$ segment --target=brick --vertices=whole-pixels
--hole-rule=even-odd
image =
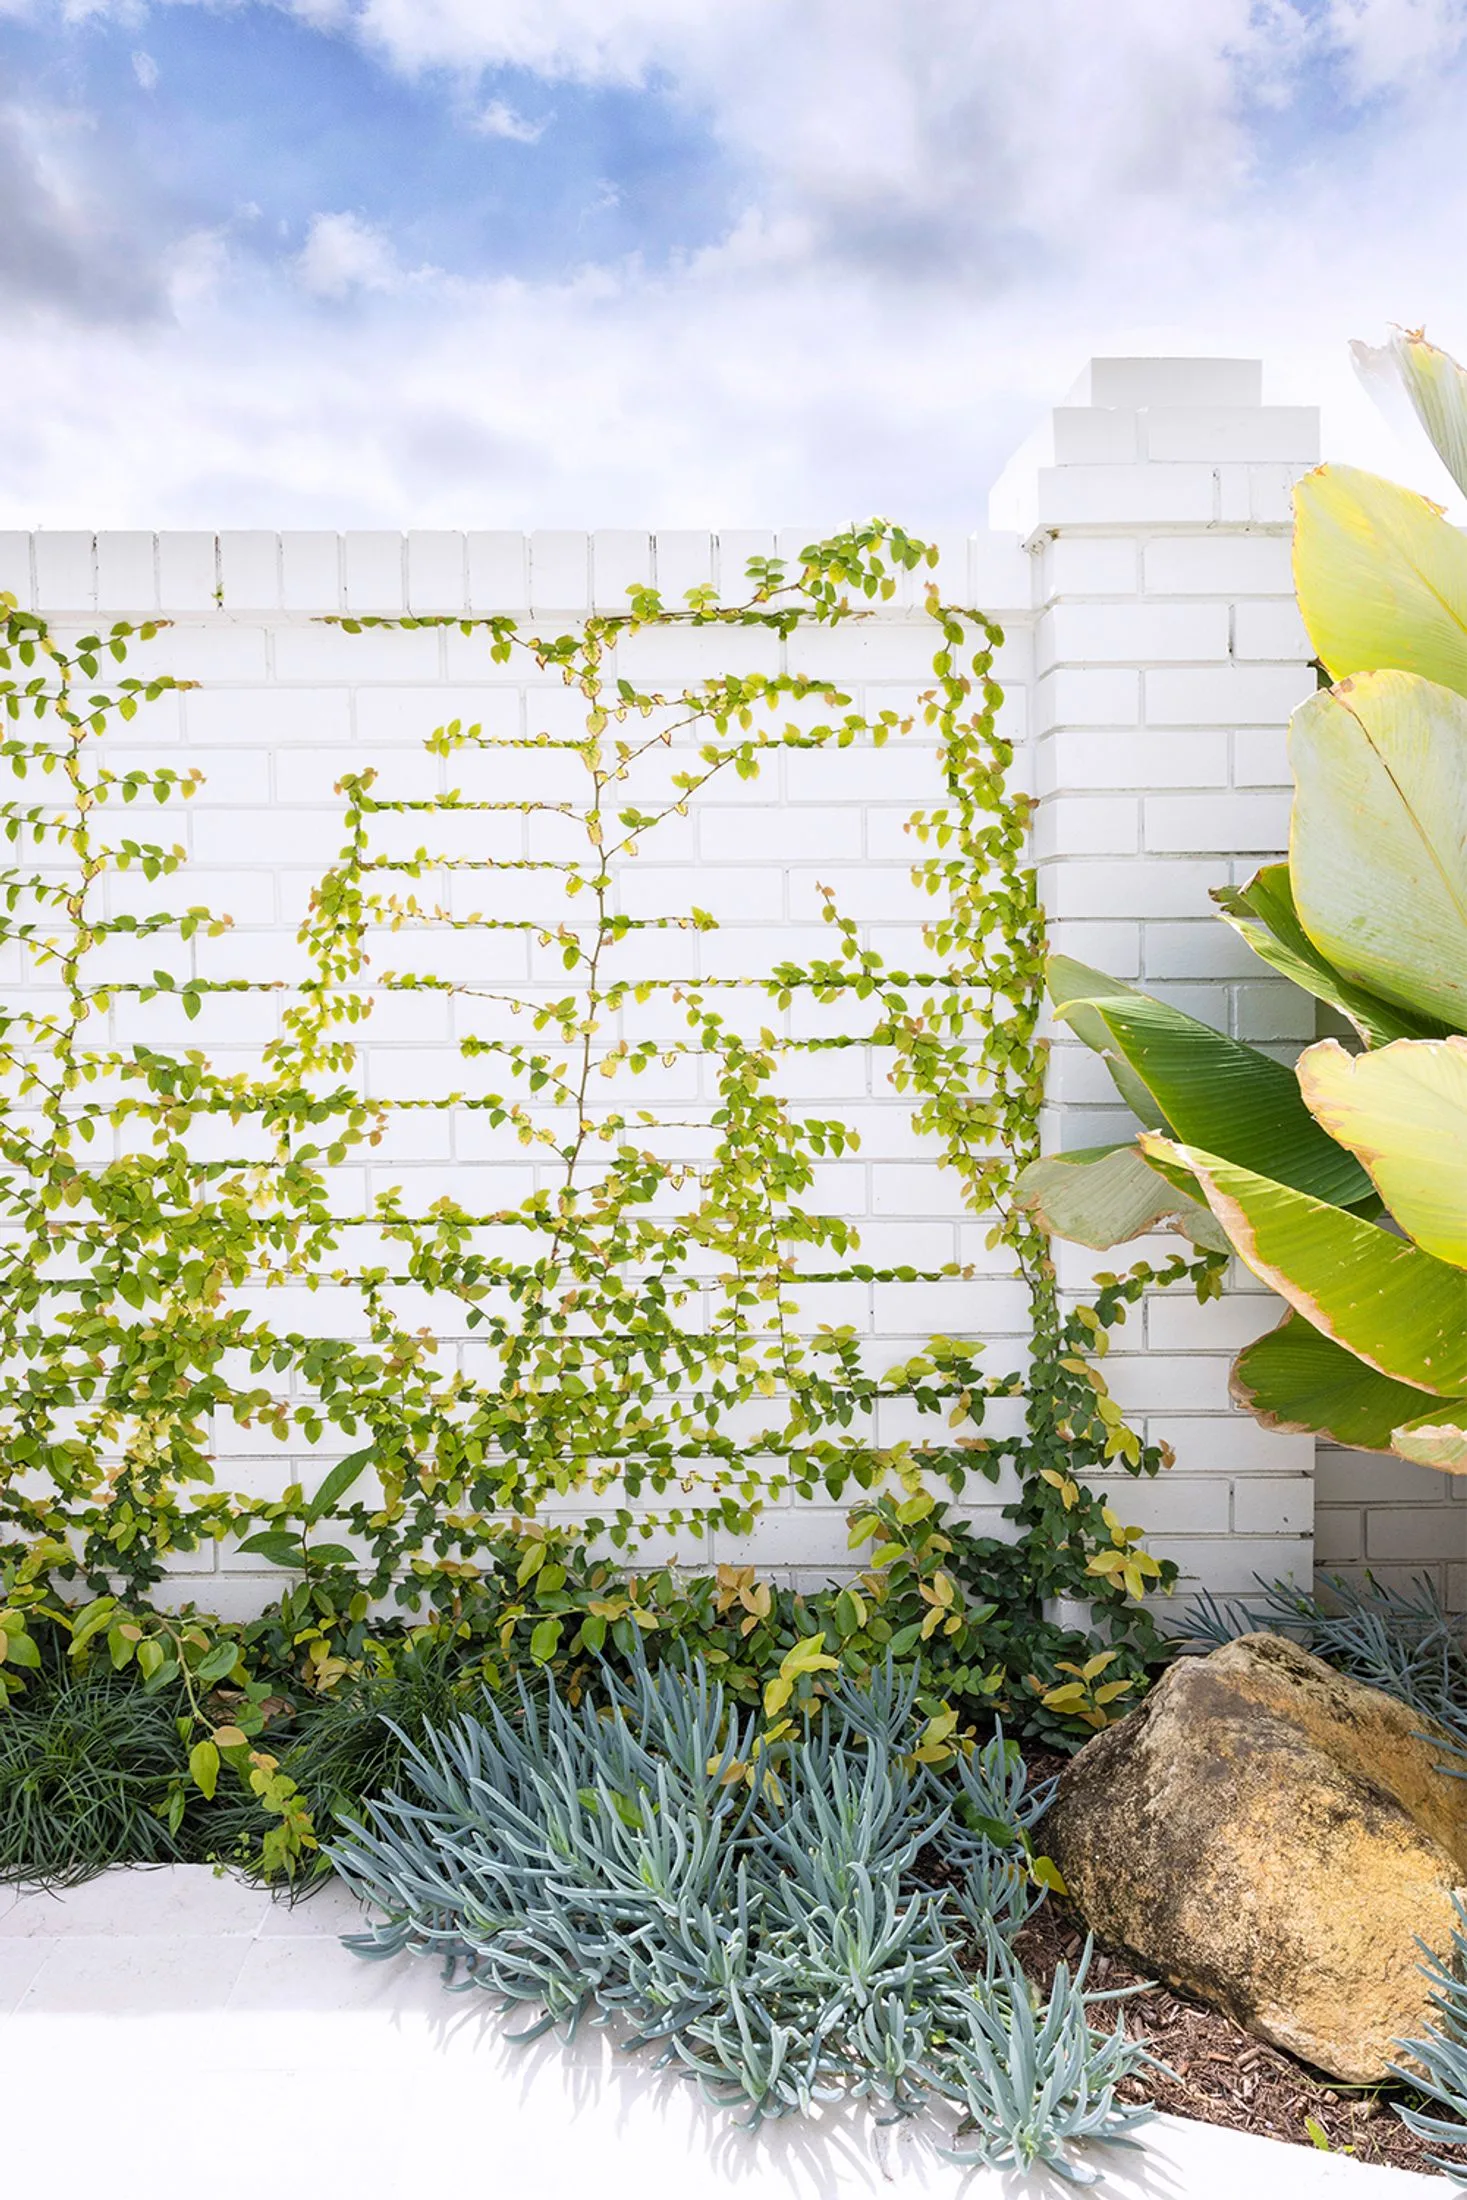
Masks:
[[[469,604],[474,613],[524,612],[530,604],[529,543],[524,534],[501,531],[470,532],[467,538],[467,559]]]
[[[1120,464],[1134,463],[1142,454],[1139,447],[1138,416],[1136,410],[1093,406],[1056,408],[1052,415],[1054,459],[1055,466],[1095,463]]]
[[[281,602],[285,608],[319,615],[339,612],[342,607],[342,545],[340,536],[322,530],[284,531],[280,538],[281,574]]]
[[[347,742],[350,732],[348,700],[342,693],[218,686],[201,688],[184,697],[185,721],[189,742],[262,747],[296,742],[317,746],[327,742]]]
[[[615,653],[615,672],[643,688],[676,692],[731,672],[775,674],[780,668],[781,651],[778,637],[767,630],[751,628],[696,628],[684,626],[664,629],[653,628],[621,639]],[[773,725],[794,713],[770,713],[767,723]]]
[[[398,616],[407,608],[405,563],[406,547],[402,534],[385,530],[348,532],[343,539],[345,607],[350,612]]]
[[[1141,949],[1142,929],[1138,924],[1123,922],[1080,922],[1059,920],[1051,922],[1048,928],[1050,949],[1118,977],[1134,981],[1139,978],[1142,966]]]
[[[1047,599],[1075,595],[1134,596],[1138,586],[1140,548],[1134,538],[1069,537],[1059,535],[1047,544],[1042,561]]]
[[[601,530],[592,537],[592,601],[596,610],[605,613],[626,613],[630,607],[628,592],[629,586],[649,587],[653,581],[652,538],[648,533],[628,530]]]
[[[1216,880],[1216,865],[1172,860],[1127,863],[1076,859],[1053,867],[1047,881],[1048,905],[1060,917],[1187,917],[1210,913],[1209,888]]]
[[[1298,463],[1278,466],[1256,465],[1248,468],[1248,518],[1255,523],[1290,524],[1293,518],[1293,487],[1304,468]]]
[[[1467,1512],[1444,1505],[1431,1506],[1369,1507],[1365,1512],[1365,1554],[1368,1560],[1407,1563],[1467,1560]]]
[[[706,864],[680,868],[660,865],[644,857],[620,874],[618,890],[622,914],[642,917],[681,913],[699,906],[713,915],[721,924],[778,922],[784,911],[784,876],[778,869],[730,866],[722,870]]]
[[[29,532],[0,531],[0,593],[12,595],[21,609],[34,608],[34,593],[32,573],[32,537]]]
[[[692,589],[713,584],[714,537],[704,530],[659,530],[654,538],[655,583],[666,606],[681,609],[684,597]]]
[[[1181,357],[1091,359],[1079,383],[1087,402],[1097,406],[1174,407],[1261,406],[1262,364],[1256,360]]]
[[[704,861],[718,863],[746,861],[848,859],[859,858],[862,852],[862,818],[859,810],[833,808],[815,815],[803,809],[794,814],[770,804],[762,807],[703,809],[696,822],[699,852]],[[909,861],[921,851],[908,841]],[[660,826],[656,845],[662,846]]]
[[[97,603],[99,610],[117,613],[152,613],[158,610],[158,584],[154,537],[150,532],[134,531],[101,532],[96,539],[97,581]]]
[[[747,562],[754,557],[768,558],[775,554],[775,534],[769,530],[723,530],[716,538],[717,578],[721,601],[725,603],[744,602],[751,591],[746,572]]]
[[[1234,1035],[1258,1045],[1273,1042],[1308,1043],[1317,1037],[1317,1005],[1313,998],[1281,979],[1240,985],[1235,992]]]
[[[1034,827],[1034,850],[1039,859],[1073,855],[1134,854],[1139,846],[1139,802],[1135,796],[1068,796],[1052,798],[1041,805]]]
[[[1148,852],[1173,853],[1213,850],[1223,853],[1238,851],[1278,852],[1288,844],[1289,799],[1281,793],[1216,793],[1195,795],[1173,794],[1148,796],[1143,805],[1144,839]]]
[[[1131,664],[1176,661],[1187,662],[1221,660],[1228,655],[1229,626],[1227,606],[1220,604],[1109,603],[1105,604],[1060,603],[1040,618],[1036,634],[1036,667],[1042,673],[1057,664],[1092,666],[1120,662]]]
[[[33,540],[37,608],[46,613],[93,610],[96,602],[95,539],[91,534],[69,531],[37,531]]]
[[[1323,1568],[1362,1560],[1364,1553],[1364,1517],[1358,1510],[1318,1505],[1315,1512],[1315,1556],[1317,1565]]]
[[[1301,467],[1316,463],[1319,455],[1319,416],[1316,407],[1268,407],[1250,406],[1152,406],[1143,417],[1147,456],[1153,461],[1201,460],[1296,463]]]
[[[1090,1476],[1089,1483],[1127,1525],[1141,1526],[1149,1539],[1159,1535],[1187,1535],[1226,1534],[1230,1527],[1230,1487],[1225,1477],[1170,1474],[1153,1480]]]
[[[1056,1040],[1049,1058],[1046,1092],[1049,1098],[1067,1108],[1085,1104],[1104,1105],[1114,1104],[1117,1094],[1103,1060],[1091,1049],[1061,1037]]]
[[[1294,600],[1273,601],[1242,602],[1234,608],[1233,654],[1239,661],[1262,660],[1280,660],[1308,664],[1315,653]]]
[[[1213,468],[1202,465],[1078,465],[1040,469],[1038,479],[1038,517],[1040,524],[1056,527],[1091,524],[1112,527],[1122,523],[1213,523],[1216,497]]]
[[[440,643],[435,630],[373,629],[349,635],[340,627],[313,623],[279,627],[274,642],[276,676],[283,681],[305,681],[366,683],[376,679],[421,682],[436,675]]]
[[[1133,727],[1139,723],[1141,703],[1140,673],[1130,670],[1067,669],[1048,672],[1036,684],[1035,731],[1041,733],[1062,727],[1120,726]]]
[[[1199,1305],[1194,1296],[1168,1292],[1151,1298],[1146,1307],[1146,1338],[1149,1349],[1158,1352],[1194,1351],[1235,1353],[1277,1325],[1278,1311],[1272,1300],[1224,1295],[1222,1299]]]
[[[185,611],[213,609],[218,601],[218,545],[216,535],[202,531],[166,531],[157,536],[158,585],[160,605],[174,616]]]
[[[1255,974],[1260,966],[1257,958],[1231,927],[1218,921],[1215,913],[1207,920],[1176,924],[1153,922],[1142,928],[1143,966],[1146,980],[1201,979],[1232,979]]]
[[[1220,1595],[1256,1595],[1259,1577],[1268,1580],[1282,1579],[1308,1585],[1314,1573],[1313,1538],[1276,1536],[1247,1537],[1235,1534],[1213,1540],[1158,1536],[1150,1544],[1155,1556],[1172,1559],[1179,1567],[1183,1586],[1204,1582]]]
[[[1238,1535],[1308,1535],[1314,1530],[1314,1499],[1313,1478],[1311,1474],[1276,1475],[1237,1479],[1233,1484],[1231,1525]]]
[[[280,573],[280,541],[278,535],[261,531],[222,531],[218,537],[221,602],[227,610],[264,610],[277,608],[281,600]]]
[[[1034,560],[1024,548],[1020,536],[1006,531],[984,530],[972,535],[969,546],[969,570],[971,602],[992,614],[1027,610],[1033,601]],[[910,577],[921,587],[924,568]]]
[[[1166,537],[1146,543],[1143,555],[1144,586],[1149,593],[1164,596],[1197,594],[1224,597],[1244,595],[1292,595],[1292,544],[1287,534],[1222,534]]]
[[[1065,728],[1044,737],[1037,743],[1037,778],[1040,795],[1105,789],[1226,787],[1228,778],[1228,740],[1225,734],[1184,730],[1158,733],[1117,730],[1105,732]]]
[[[131,643],[127,670],[142,679],[155,671],[201,682],[244,680],[263,683],[267,676],[268,657],[265,632],[262,626],[227,623],[218,625],[177,625],[160,633],[151,644]]]
[[[785,759],[785,798],[792,803],[888,802],[905,801],[915,808],[939,799],[943,790],[933,755],[929,753],[889,745],[881,749],[793,750]]]
[[[1243,729],[1232,734],[1233,784],[1239,787],[1263,786],[1292,788],[1292,775],[1288,764],[1287,729],[1281,727],[1264,729]]]
[[[1318,1495],[1321,1503],[1400,1506],[1441,1505],[1444,1485],[1442,1476],[1433,1470],[1389,1456],[1321,1445],[1316,1467]]]
[[[1234,667],[1199,670],[1169,669],[1144,673],[1146,723],[1151,726],[1236,726],[1283,723],[1315,687],[1314,675],[1305,667]]]
[[[407,608],[416,615],[460,614],[468,604],[466,538],[461,532],[447,530],[413,530],[406,535]]]
[[[848,689],[859,681],[895,681],[930,685],[936,630],[926,617],[909,621],[883,621],[807,630],[790,644],[791,668]]]

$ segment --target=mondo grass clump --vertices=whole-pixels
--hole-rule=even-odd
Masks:
[[[339,1819],[359,1816],[371,1798],[411,1786],[414,1750],[434,1731],[482,1704],[486,1690],[481,1673],[444,1646],[431,1642],[405,1649],[390,1668],[344,1680],[330,1695],[306,1697],[292,1705],[279,1733],[269,1734],[282,1771],[298,1793],[313,1827],[329,1830]],[[267,1843],[276,1821],[247,1787],[221,1788],[208,1821],[213,1852],[223,1861],[296,1897],[314,1892],[332,1874],[328,1854],[318,1846],[276,1862]]]
[[[106,1676],[85,1676],[14,1701],[0,1715],[0,1884],[27,1884],[56,1890],[75,1885],[118,1861],[140,1864],[188,1861],[200,1856],[202,1802],[187,1789],[187,1720],[171,1697],[153,1696]]]
[[[697,2083],[705,2098],[751,2125],[855,2095],[893,2121],[928,2103],[946,2107],[955,2160],[1025,2170],[1038,2162],[1079,2183],[1096,2174],[1073,2150],[1084,2141],[1120,2141],[1147,2112],[1116,2090],[1150,2061],[1143,2043],[1093,2022],[1095,2006],[1118,1998],[1086,1988],[1088,1956],[1038,2004],[1012,1944],[1055,1876],[1032,1839],[1050,1788],[1032,1785],[1018,1750],[1000,1734],[935,1766],[919,1755],[925,1726],[913,1683],[888,1669],[865,1688],[833,1684],[821,1715],[799,1738],[770,1747],[701,1666],[683,1674],[643,1667],[573,1704],[555,1688],[491,1701],[405,1750],[409,1782],[374,1801],[331,1850],[332,1863],[382,1920],[347,1943],[368,1958],[408,1952],[437,1960],[451,1989],[484,1991],[529,2013],[520,2039],[595,2023]]]

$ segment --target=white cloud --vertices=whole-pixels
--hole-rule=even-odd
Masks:
[[[400,287],[405,277],[391,246],[381,231],[351,212],[321,212],[312,217],[306,243],[295,263],[300,286],[313,298],[338,302],[359,291],[391,291]]]
[[[131,62],[134,75],[141,88],[146,92],[153,92],[159,81],[159,67],[154,57],[145,51],[139,50],[132,53]]]
[[[478,134],[530,145],[538,143],[548,126],[550,116],[532,121],[522,116],[502,100],[493,100],[474,116],[472,126]]]

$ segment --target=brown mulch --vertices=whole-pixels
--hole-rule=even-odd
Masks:
[[[1129,2032],[1144,2035],[1152,2052],[1169,2070],[1153,2070],[1122,2085],[1121,2097],[1152,2102],[1159,2110],[1261,2136],[1350,2154],[1362,2162],[1435,2174],[1431,2144],[1415,2137],[1395,2113],[1393,2101],[1411,2098],[1403,2087],[1358,2088],[1327,2078],[1284,2052],[1249,2036],[1229,2019],[1181,1993],[1156,1985],[1121,2004]],[[1060,1959],[1074,1968],[1085,1939],[1062,1903],[1052,1896],[1019,1935],[1014,1947],[1028,1973],[1046,1989]],[[1124,1958],[1095,1954],[1088,1983],[1097,1988],[1131,1987],[1143,1979]]]

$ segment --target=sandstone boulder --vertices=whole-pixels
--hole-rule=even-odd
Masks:
[[[1097,1940],[1133,1955],[1145,1970],[1223,2010],[1244,2028],[1344,2080],[1371,2083],[1402,2057],[1394,2042],[1420,2033],[1430,2014],[1416,1937],[1438,1951],[1450,1949],[1454,1891],[1467,1889],[1467,1782],[1440,1773],[1446,1738],[1423,1714],[1339,1674],[1283,1638],[1262,1632],[1173,1666],[1138,1711],[1088,1743],[1064,1772],[1043,1839]]]

